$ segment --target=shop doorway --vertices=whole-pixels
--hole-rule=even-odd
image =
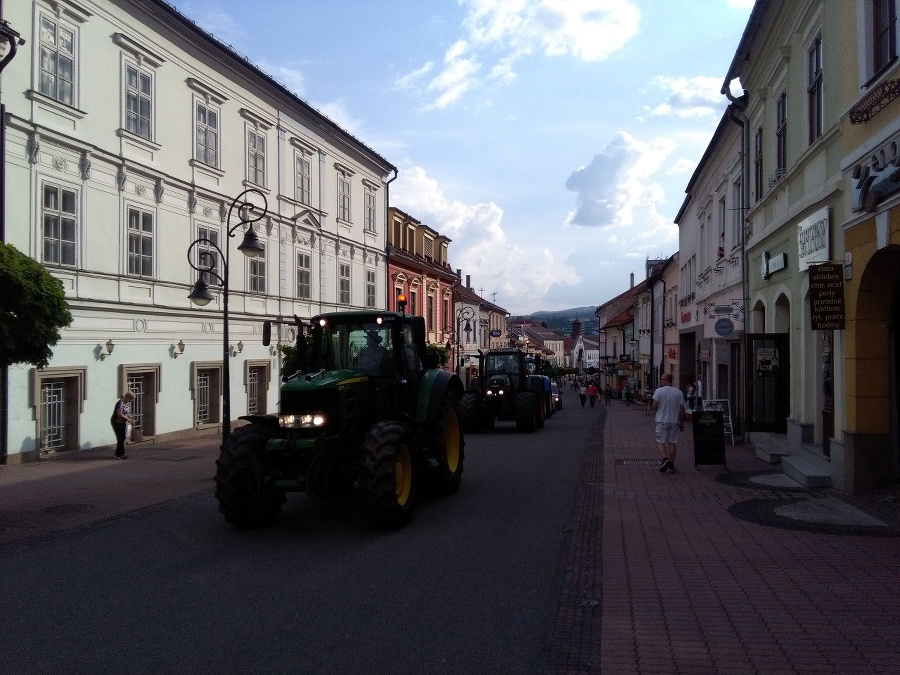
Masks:
[[[747,430],[752,431],[786,433],[790,406],[790,388],[789,339],[786,333],[753,333],[747,335],[747,360],[746,371],[749,383]]]

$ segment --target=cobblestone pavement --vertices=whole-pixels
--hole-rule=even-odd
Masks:
[[[573,527],[573,543],[549,661],[553,673],[728,673],[900,673],[900,521],[896,487],[854,497],[835,490],[758,485],[750,478],[773,473],[773,467],[757,459],[749,446],[727,446],[727,466],[704,465],[694,468],[691,429],[682,435],[675,473],[658,473],[652,418],[639,406],[614,405],[599,411],[598,440],[589,445]]]

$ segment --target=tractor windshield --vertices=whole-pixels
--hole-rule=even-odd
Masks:
[[[518,375],[518,363],[515,355],[511,354],[488,354],[486,357],[486,375],[503,373],[504,374]]]
[[[322,319],[317,327],[318,338],[315,342],[315,350],[314,361],[318,367],[328,371],[343,369],[361,369],[371,375],[389,374],[393,363],[393,354],[390,324],[379,321],[362,323],[358,322],[341,323]]]

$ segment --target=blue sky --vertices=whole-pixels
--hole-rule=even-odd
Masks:
[[[450,265],[471,276],[473,288],[514,314],[600,304],[628,289],[630,272],[643,279],[646,259],[671,256],[678,249],[678,232],[673,220],[684,200],[684,190],[728,102],[719,92],[753,5],[751,0],[275,0],[169,0],[178,9],[400,168],[390,190],[391,203],[450,238]]]

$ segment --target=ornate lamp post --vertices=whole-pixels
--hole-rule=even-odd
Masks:
[[[224,444],[231,431],[230,390],[230,365],[229,320],[229,248],[227,238],[224,244],[224,251],[214,242],[206,238],[198,238],[190,244],[187,253],[189,265],[200,274],[188,298],[197,306],[206,306],[213,298],[207,282],[207,276],[215,279],[222,288],[223,308],[223,385],[222,438]],[[267,215],[267,202],[264,194],[256,189],[252,188],[246,190],[233,200],[228,210],[226,221],[227,237],[231,239],[238,228],[247,225],[242,242],[238,247],[247,257],[256,257],[265,251],[252,225]],[[236,225],[230,227],[232,212],[237,207],[240,220]],[[248,196],[251,192],[263,201],[261,207],[249,201]],[[196,264],[192,258],[192,250],[201,245],[208,247],[199,249]],[[217,262],[220,258],[222,262],[222,275],[217,272]]]
[[[467,337],[467,340],[472,331],[471,321],[475,314],[473,308],[467,305],[464,305],[456,310],[456,343],[457,347],[456,362],[456,373],[459,377],[463,361],[461,337],[461,326]]]

